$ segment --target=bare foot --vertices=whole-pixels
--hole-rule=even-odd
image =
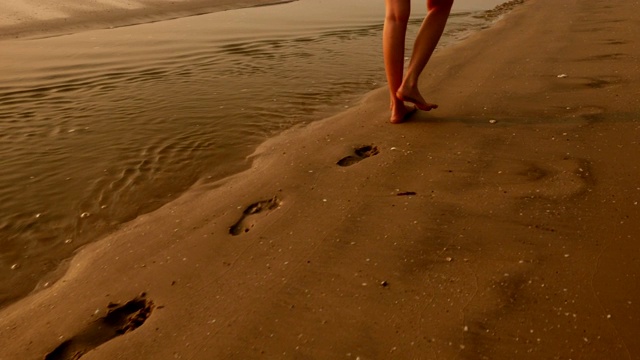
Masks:
[[[396,92],[396,96],[401,100],[415,104],[417,108],[424,111],[429,111],[438,108],[438,105],[436,104],[427,103],[425,99],[422,96],[417,88],[409,88],[403,86]]]
[[[408,107],[403,104],[401,106],[395,107],[392,106],[391,111],[391,115],[390,122],[394,124],[398,124],[403,122],[407,120],[416,110],[415,106]]]

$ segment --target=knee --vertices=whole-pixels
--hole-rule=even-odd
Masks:
[[[385,19],[384,21],[404,24],[408,23],[410,15],[410,11],[409,9],[390,7],[392,8],[387,8]]]

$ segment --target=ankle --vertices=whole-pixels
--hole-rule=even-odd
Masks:
[[[404,107],[404,101],[396,97],[391,103],[391,109],[398,109]]]
[[[408,89],[416,89],[418,86],[418,75],[410,68],[407,72],[406,76],[403,80],[401,88]]]

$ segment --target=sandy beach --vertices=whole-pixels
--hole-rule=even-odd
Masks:
[[[495,25],[437,53],[422,79],[423,94],[441,107],[434,112],[419,113],[403,125],[388,124],[388,94],[384,88],[371,92],[356,107],[327,119],[287,131],[258,147],[250,169],[212,184],[202,184],[154,212],[139,217],[99,241],[85,247],[46,280],[46,286],[0,311],[0,360],[81,359],[245,359],[250,358],[369,359],[640,359],[640,347],[634,336],[640,329],[640,258],[637,245],[640,216],[640,142],[640,80],[637,1],[530,0],[518,6]],[[24,24],[19,33],[39,33]]]

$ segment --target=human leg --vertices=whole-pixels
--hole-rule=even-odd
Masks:
[[[436,104],[427,103],[420,93],[418,86],[418,80],[421,73],[425,67],[434,51],[440,39],[449,16],[453,4],[453,0],[427,0],[427,6],[428,12],[417,35],[410,63],[406,74],[396,93],[396,97],[401,100],[413,103],[420,109],[427,111],[437,108]]]
[[[397,93],[403,81],[404,59],[405,36],[410,12],[410,0],[385,0],[386,10],[383,33],[383,51],[385,68],[390,94],[391,122],[395,123],[400,122],[410,113],[411,109],[407,108],[402,100],[397,97]]]

